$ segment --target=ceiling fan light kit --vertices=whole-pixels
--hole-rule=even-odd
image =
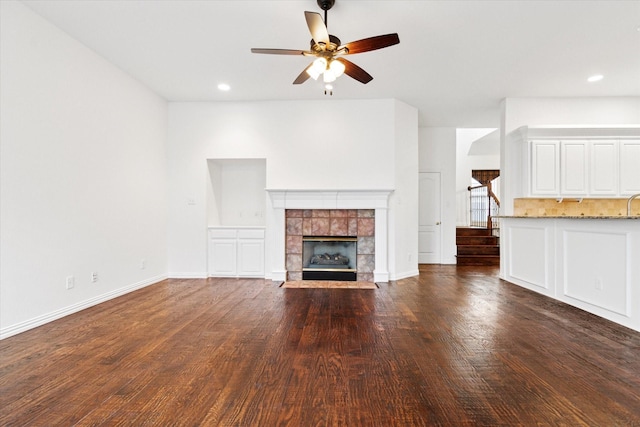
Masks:
[[[310,77],[316,80],[322,75],[325,84],[333,82],[339,77],[344,74],[364,84],[369,82],[374,78],[364,70],[352,62],[343,57],[347,55],[367,52],[391,46],[399,43],[399,38],[397,33],[376,36],[352,42],[342,45],[339,38],[328,33],[327,24],[327,11],[335,4],[335,0],[317,0],[317,4],[325,13],[324,20],[319,13],[305,11],[305,18],[312,37],[309,50],[251,48],[252,53],[286,55],[299,55],[316,57],[316,59],[300,73],[292,84],[302,84]],[[325,87],[325,94],[333,94],[333,88]]]
[[[336,59],[332,60],[329,64],[326,59],[322,57],[315,60],[310,67],[305,70],[315,81],[322,73],[324,83],[329,83],[334,81],[344,73],[346,67],[343,63]]]

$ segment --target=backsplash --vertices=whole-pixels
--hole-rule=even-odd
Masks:
[[[534,217],[545,216],[626,216],[627,210],[627,199],[583,198],[518,198],[514,200],[514,216],[530,216]],[[631,215],[640,215],[640,197],[632,202]]]

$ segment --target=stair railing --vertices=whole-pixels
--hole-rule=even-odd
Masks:
[[[499,235],[499,223],[496,217],[499,212],[500,202],[498,198],[492,190],[491,181],[486,184],[472,187],[468,187],[470,198],[470,226],[491,229],[493,235]]]

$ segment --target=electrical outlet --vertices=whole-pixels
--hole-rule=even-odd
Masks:
[[[96,283],[98,280],[98,272],[92,272],[91,275],[91,281],[92,283]]]
[[[144,259],[142,259],[140,263],[140,269],[146,269],[146,260]]]
[[[74,276],[67,276],[66,281],[66,289],[68,290],[74,288],[75,284],[75,280]]]
[[[598,277],[597,279],[596,277],[595,286],[596,290],[603,290],[603,285],[602,278]]]

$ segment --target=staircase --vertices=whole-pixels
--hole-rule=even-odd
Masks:
[[[491,230],[486,228],[475,228],[457,227],[456,232],[457,256],[457,265],[485,265],[495,266],[499,265],[500,261],[499,238],[492,235]]]

